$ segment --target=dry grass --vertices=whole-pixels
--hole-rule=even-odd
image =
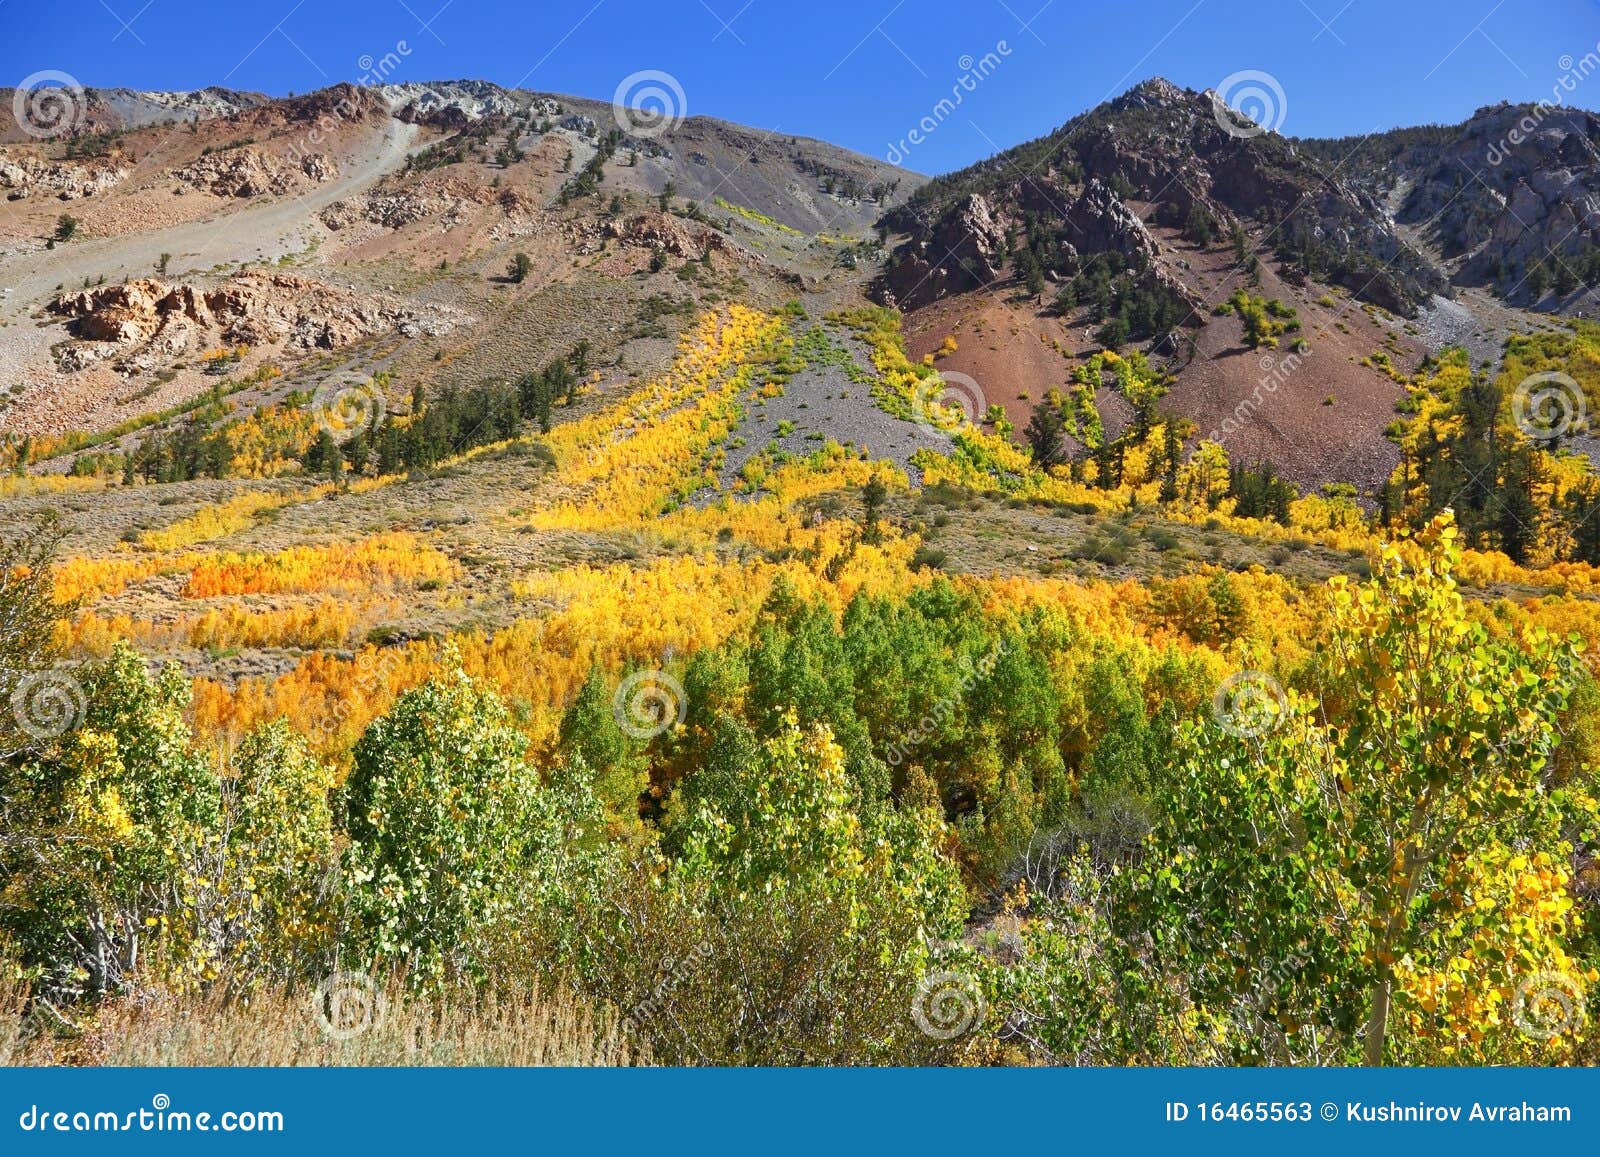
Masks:
[[[315,994],[310,991],[257,993],[246,1000],[217,993],[196,997],[150,994],[108,1002],[75,1032],[33,1032],[39,1021],[24,1014],[24,996],[16,987],[0,988],[0,1064],[106,1066],[515,1066],[624,1066],[644,1063],[635,1046],[625,1039],[611,1014],[598,1011],[564,989],[504,991],[445,1006],[418,1000],[394,983],[382,995],[382,1015],[348,1014],[343,1023],[368,1025],[348,1039],[332,1039],[317,1020]]]

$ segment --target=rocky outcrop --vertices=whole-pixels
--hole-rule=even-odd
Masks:
[[[678,217],[658,212],[648,212],[607,221],[601,227],[602,236],[609,240],[616,240],[627,246],[661,251],[672,256],[685,259],[697,258],[706,252],[719,253],[732,252],[733,247],[724,235],[710,228],[692,228]]]
[[[63,200],[76,200],[104,193],[129,177],[129,170],[111,161],[100,161],[81,163],[51,161],[30,153],[8,154],[0,151],[0,188],[24,194],[39,192],[55,196]]]
[[[947,296],[985,287],[1001,277],[1006,251],[1005,229],[989,199],[976,193],[960,200],[897,251],[885,275],[883,288],[901,308],[915,308]]]
[[[115,357],[125,369],[148,370],[191,352],[220,345],[279,346],[289,350],[334,349],[383,332],[408,336],[441,335],[470,319],[446,307],[411,307],[388,295],[364,295],[286,273],[244,272],[210,288],[144,279],[62,295],[51,304],[50,311],[69,318],[70,331],[78,341],[57,348],[57,360],[66,371]]]
[[[981,250],[994,231],[970,219],[973,204],[981,204],[1002,229],[1020,230],[1028,219],[1044,223],[1057,252],[1040,255],[1048,274],[1069,275],[1079,257],[1114,251],[1161,276],[1157,249],[1141,217],[1179,226],[1198,213],[1223,238],[1234,225],[1257,229],[1285,262],[1303,262],[1316,278],[1345,285],[1359,296],[1406,315],[1449,286],[1435,265],[1401,239],[1377,199],[1339,179],[1326,164],[1275,133],[1243,134],[1221,124],[1212,95],[1185,90],[1160,79],[1148,81],[1064,126],[1060,131],[930,184],[885,223],[911,235],[891,260],[880,287],[907,307],[983,286],[997,277],[994,262]]]
[[[430,175],[422,179],[402,186],[386,186],[381,190],[335,202],[318,216],[323,225],[336,232],[362,222],[370,222],[397,230],[422,221],[438,219],[446,230],[459,224],[472,207],[499,203],[507,213],[532,211],[537,208],[527,196],[515,190],[496,189],[488,185],[451,176]]]
[[[1080,253],[1118,252],[1133,265],[1142,266],[1154,262],[1157,247],[1142,219],[1107,186],[1097,178],[1091,178],[1083,193],[1073,205],[1065,218],[1073,246]]]
[[[408,122],[450,129],[459,129],[488,116],[507,115],[517,111],[518,103],[505,89],[486,81],[461,80],[452,82],[391,84],[378,86],[375,91],[397,118]]]
[[[1410,188],[1396,214],[1401,221],[1425,227],[1446,258],[1460,260],[1456,278],[1460,283],[1498,288],[1520,304],[1536,305],[1548,287],[1571,292],[1588,273],[1589,256],[1600,243],[1600,116],[1582,110],[1534,106],[1497,105],[1480,111],[1449,140],[1407,150],[1398,156],[1391,174]],[[1527,276],[1536,265],[1543,268],[1543,276]]]
[[[320,183],[337,174],[337,167],[331,158],[319,153],[305,155],[297,161],[285,160],[251,147],[243,147],[207,155],[173,172],[176,179],[196,189],[216,196],[244,198],[266,195],[285,195],[310,184]]]

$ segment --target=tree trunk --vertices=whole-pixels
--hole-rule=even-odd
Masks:
[[[1379,978],[1373,989],[1365,1039],[1365,1064],[1369,1066],[1381,1066],[1383,1062],[1387,1020],[1389,1012],[1393,979],[1390,966],[1380,964]]]

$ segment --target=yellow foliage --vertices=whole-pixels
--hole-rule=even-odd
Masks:
[[[245,492],[220,505],[204,507],[196,513],[165,528],[146,532],[139,538],[142,545],[155,550],[175,550],[224,537],[251,526],[266,512],[322,497],[334,489],[332,483],[301,493]]]

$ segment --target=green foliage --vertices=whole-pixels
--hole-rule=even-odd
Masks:
[[[66,530],[53,515],[45,515],[17,535],[0,541],[0,699],[9,704],[19,692],[25,693],[25,680],[49,669],[58,655],[53,636],[56,620],[77,607],[59,605],[54,596],[51,566]],[[32,746],[32,737],[23,729],[19,711],[0,711],[0,761],[14,757]]]
[[[1041,469],[1049,469],[1062,463],[1067,459],[1065,441],[1066,421],[1062,414],[1060,405],[1047,398],[1036,404],[1024,433],[1033,454],[1033,460]]]
[[[1236,314],[1243,324],[1245,344],[1252,349],[1276,349],[1282,334],[1299,331],[1300,326],[1295,310],[1279,300],[1254,296],[1241,288],[1235,290],[1228,301],[1218,306],[1214,312],[1219,315]]]
[[[1229,472],[1229,492],[1236,500],[1234,513],[1241,518],[1269,518],[1285,526],[1290,524],[1290,505],[1299,495],[1292,484],[1278,477],[1272,462],[1265,462],[1252,469],[1236,464]]]
[[[594,792],[603,804],[614,827],[619,832],[630,832],[638,827],[640,803],[648,787],[649,762],[643,754],[643,745],[626,734],[618,723],[612,693],[598,668],[592,670],[562,719],[559,734],[559,750],[564,760],[586,768],[592,779]]]
[[[1136,265],[1130,266],[1126,258],[1115,252],[1095,253],[1080,264],[1055,299],[1054,309],[1064,316],[1079,308],[1084,309],[1090,322],[1101,327],[1097,340],[1108,348],[1116,349],[1129,342],[1141,342],[1161,337],[1184,323],[1192,311],[1184,298],[1154,276],[1154,272]]]
[[[350,844],[344,856],[356,942],[370,956],[406,967],[418,979],[436,981],[450,975],[473,973],[479,966],[485,932],[515,911],[520,870],[530,837],[538,777],[525,758],[527,744],[498,697],[455,668],[402,696],[390,712],[373,723],[357,744],[341,810]]]
[[[207,757],[192,750],[185,716],[189,683],[175,667],[153,679],[136,653],[120,643],[107,661],[81,674],[82,718],[42,753],[21,758],[5,770],[6,839],[0,845],[3,855],[0,927],[17,945],[41,988],[59,998],[104,994],[121,988],[189,891],[183,865],[185,853],[218,829],[221,787]]]
[[[208,876],[232,887],[217,897],[212,912],[219,924],[207,936],[234,975],[270,975],[275,979],[292,979],[297,970],[292,966],[327,947],[330,898],[338,866],[330,801],[333,779],[328,768],[314,758],[305,740],[280,720],[263,726],[246,738],[234,754],[231,775],[222,782],[222,860]],[[225,943],[230,934],[242,943]]]
[[[918,1050],[917,1029],[905,1013],[928,958],[928,943],[958,934],[968,906],[956,867],[938,849],[944,825],[936,807],[909,805],[859,815],[843,753],[824,724],[803,730],[791,712],[765,744],[725,721],[718,759],[686,779],[665,890],[618,895],[612,934],[591,938],[611,945],[592,982],[626,1011],[625,1025],[646,1034],[663,1060],[719,1063],[856,1063],[904,1058]]]
[[[1546,774],[1575,661],[1570,650],[1533,634],[1520,646],[1490,643],[1481,625],[1470,623],[1451,579],[1453,526],[1441,522],[1421,547],[1388,548],[1376,579],[1354,590],[1336,582],[1324,721],[1298,696],[1265,703],[1256,727],[1181,727],[1171,802],[1143,870],[1129,877],[1128,931],[1150,936],[1158,967],[1221,1021],[1240,1061],[1384,1060],[1403,1054],[1415,1037],[1386,1048],[1396,1009],[1431,1036],[1486,1029],[1483,1021],[1462,1027],[1444,995],[1454,986],[1510,992],[1528,968],[1564,966],[1562,904],[1524,915],[1516,906],[1483,902],[1502,888],[1560,887],[1568,831],[1593,831],[1594,802],[1576,792],[1549,789]],[[1545,848],[1544,869],[1518,849]]]

